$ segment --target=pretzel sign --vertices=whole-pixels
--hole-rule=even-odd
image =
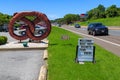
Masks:
[[[49,20],[45,14],[39,12],[33,11],[31,12],[25,12],[15,13],[11,20],[10,21],[8,29],[11,36],[16,39],[19,40],[24,40],[28,38],[32,39],[33,40],[41,40],[45,38],[50,34],[51,30],[51,24]]]

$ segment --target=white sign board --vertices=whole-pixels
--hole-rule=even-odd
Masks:
[[[80,38],[79,37],[78,43],[78,47],[77,51],[78,49],[77,53],[78,51],[77,56],[77,60],[78,62],[87,61],[93,61],[94,55],[94,45],[93,47],[94,41],[92,39]]]

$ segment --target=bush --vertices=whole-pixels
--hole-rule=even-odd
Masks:
[[[0,36],[0,45],[7,43],[7,39],[8,40],[6,36]]]

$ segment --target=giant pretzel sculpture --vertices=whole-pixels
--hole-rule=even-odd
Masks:
[[[9,27],[9,32],[12,37],[18,40],[24,40],[28,38],[29,38],[33,40],[41,40],[47,37],[49,34],[51,30],[51,24],[46,15],[42,13],[34,11],[30,12],[25,12],[15,13],[13,17],[10,21],[9,25],[8,29]],[[19,21],[17,20],[22,21],[29,26],[26,27],[26,34],[21,36],[15,34],[14,31],[14,23],[17,21]],[[38,25],[36,24],[40,25],[39,22],[41,22],[42,21],[46,24],[42,25],[44,24],[40,24],[45,27],[46,27],[46,31],[41,35],[39,36],[35,36],[34,33],[35,29],[35,25]],[[32,21],[25,17],[28,16],[33,16],[36,18]]]

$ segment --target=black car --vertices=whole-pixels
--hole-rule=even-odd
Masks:
[[[87,31],[89,32],[87,33],[95,36],[96,35],[108,35],[108,28],[101,23],[90,23],[88,26]]]
[[[82,27],[78,24],[75,24],[74,26],[75,28],[79,28]]]
[[[61,24],[57,24],[58,27],[61,27]]]

